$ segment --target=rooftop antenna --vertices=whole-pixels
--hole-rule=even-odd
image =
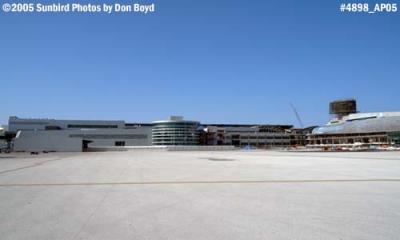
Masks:
[[[296,109],[292,103],[290,103],[290,105],[298,121],[301,128],[303,128],[303,122],[302,122],[300,117]]]

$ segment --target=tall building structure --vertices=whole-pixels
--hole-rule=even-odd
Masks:
[[[199,145],[199,129],[200,123],[196,121],[189,121],[185,120],[180,116],[171,116],[169,120],[157,121],[153,122],[152,135],[152,144],[155,145]]]

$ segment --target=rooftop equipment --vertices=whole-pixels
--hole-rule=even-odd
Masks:
[[[332,102],[330,102],[329,106],[330,114],[334,114],[335,115],[339,118],[341,118],[344,116],[346,116],[353,113],[357,113],[356,99],[340,99],[340,100],[336,100]]]

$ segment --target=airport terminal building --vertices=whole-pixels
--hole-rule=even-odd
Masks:
[[[172,116],[168,119],[149,123],[128,123],[124,121],[84,120],[27,119],[15,117],[9,117],[8,131],[5,140],[15,135],[10,144],[13,151],[39,152],[44,151],[88,151],[104,147],[111,148],[150,146],[229,146],[268,149],[273,148],[282,148],[302,146],[321,149],[344,149],[362,146],[369,149],[376,147],[387,147],[400,145],[400,112],[358,113],[355,99],[336,100],[330,103],[330,112],[335,117],[325,125],[319,127],[295,128],[291,125],[263,124],[204,124],[197,121],[186,120],[179,116]]]
[[[92,146],[138,146],[151,145],[151,134],[152,124],[142,124],[132,123],[128,124],[123,121],[78,120],[31,119],[23,119],[15,117],[9,117],[9,131],[15,133],[16,135],[13,141],[13,151],[82,151]]]
[[[361,113],[357,112],[356,103],[354,99],[342,99],[330,103],[330,113],[336,116],[324,126],[314,128],[308,136],[308,147],[313,148],[328,148],[341,149],[359,147],[363,147],[367,149],[378,147],[387,147],[400,144],[400,112],[387,112]]]
[[[45,151],[86,151],[92,148],[109,147],[148,146],[167,146],[171,145],[186,146],[206,145],[211,146],[226,146],[267,148],[278,147],[286,147],[294,144],[298,144],[299,134],[293,130],[292,125],[246,124],[202,124],[197,121],[188,121],[176,115],[167,120],[157,121],[150,123],[127,123],[123,121],[81,120],[30,119],[14,117],[9,117],[9,131],[15,134],[12,146],[14,151],[38,152]]]
[[[348,115],[339,121],[331,122],[324,126],[318,127],[314,129],[309,137],[309,147],[324,147],[322,146],[331,147],[347,147],[355,144],[369,146],[375,145],[378,146],[383,146],[396,145],[400,144],[400,112],[380,112],[376,113],[357,113]]]

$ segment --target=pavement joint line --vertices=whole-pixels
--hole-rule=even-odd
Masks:
[[[88,182],[66,183],[32,183],[0,184],[0,187],[29,187],[52,186],[95,186],[118,185],[179,185],[202,184],[246,184],[269,183],[322,183],[345,182],[400,182],[400,179],[323,179],[319,180],[248,180],[214,181],[159,181],[137,182]]]
[[[9,169],[1,171],[0,170],[0,175],[3,174],[17,171],[29,168],[32,168],[43,165],[44,164],[50,162],[62,160],[67,159],[65,158],[56,158],[54,159],[50,159],[39,162],[36,162],[30,165],[22,166],[17,168]]]

